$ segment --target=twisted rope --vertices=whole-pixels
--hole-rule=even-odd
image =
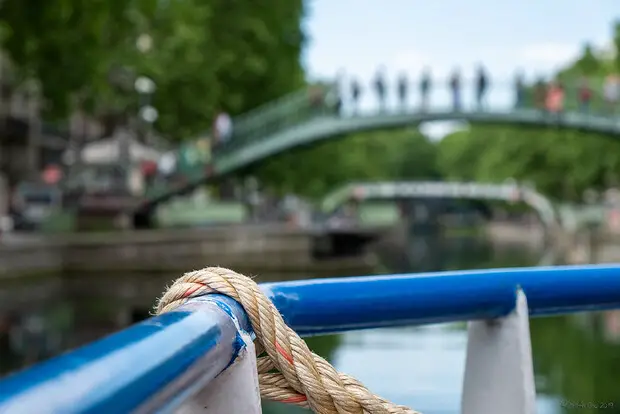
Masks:
[[[227,295],[240,303],[248,315],[256,336],[257,361],[261,396],[267,399],[308,408],[318,414],[420,414],[404,406],[396,405],[370,392],[365,386],[355,379],[334,369],[329,362],[312,352],[304,341],[287,325],[271,301],[261,292],[257,284],[250,278],[228,269],[216,267],[209,267],[204,269],[187,273],[177,280],[167,290],[157,304],[157,314],[165,313],[179,307],[191,298],[216,293]]]

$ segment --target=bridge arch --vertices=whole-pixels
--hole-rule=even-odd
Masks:
[[[332,213],[336,208],[352,198],[361,199],[387,199],[425,197],[484,200],[497,200],[511,202],[523,202],[535,210],[546,227],[551,228],[559,223],[559,218],[551,201],[546,197],[533,189],[515,184],[496,184],[469,182],[402,181],[400,182],[383,182],[353,183],[345,186],[331,193],[324,198],[321,205],[323,212]]]
[[[292,149],[311,145],[329,139],[337,139],[353,133],[405,128],[435,121],[464,121],[474,124],[502,125],[516,125],[571,129],[620,137],[620,120],[605,114],[584,113],[569,110],[560,116],[549,114],[534,107],[534,102],[530,97],[521,102],[515,102],[510,98],[515,93],[512,82],[494,82],[498,90],[503,91],[502,99],[489,99],[490,106],[483,108],[467,104],[458,110],[446,109],[450,103],[445,101],[431,104],[423,111],[405,103],[397,109],[361,114],[338,106],[337,89],[330,82],[322,85],[313,85],[264,105],[233,119],[233,134],[232,138],[198,161],[184,166],[178,172],[186,179],[184,184],[170,182],[149,188],[138,208],[148,213],[153,207],[177,194],[187,192],[212,179],[216,179]],[[202,136],[193,143],[189,142],[177,151],[177,158],[184,161],[187,150],[199,147],[198,142],[205,140]],[[317,86],[324,92],[316,102],[315,90]]]
[[[275,130],[267,127],[262,130],[258,124],[251,133],[253,138],[246,138],[237,143],[232,142],[229,148],[223,150],[215,157],[213,166],[215,174],[226,174],[294,148],[305,146],[328,139],[343,137],[354,133],[405,128],[409,126],[417,126],[423,123],[437,121],[464,121],[477,124],[500,124],[562,128],[620,136],[620,119],[609,117],[576,112],[568,112],[559,117],[550,115],[545,112],[534,109],[520,109],[507,111],[461,111],[405,112],[390,114],[385,113],[365,116],[351,116],[323,115],[309,118],[297,125]]]

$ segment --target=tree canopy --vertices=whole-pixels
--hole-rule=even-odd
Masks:
[[[290,192],[313,198],[318,198],[342,185],[352,181],[406,179],[431,179],[440,177],[436,164],[436,147],[424,136],[415,129],[406,129],[401,131],[357,134],[333,139],[308,147],[285,153],[268,160],[253,171],[261,182],[283,192]]]
[[[615,136],[550,128],[537,128],[513,126],[492,126],[472,125],[469,129],[448,135],[438,144],[438,163],[440,171],[447,177],[486,181],[502,181],[509,178],[533,183],[543,193],[563,200],[580,200],[585,190],[589,188],[601,190],[609,186],[618,184],[617,178],[620,173],[620,143]],[[558,72],[558,78],[574,81],[583,76],[589,78],[591,86],[595,91],[600,91],[606,75],[620,72],[620,63],[617,52],[613,59],[596,53],[591,46],[585,45],[580,56],[572,63]],[[615,48],[620,51],[620,24],[616,24],[613,31]],[[573,95],[566,98],[574,100]]]
[[[175,140],[189,138],[209,128],[215,111],[226,110],[233,114],[240,113],[298,88],[303,81],[303,72],[299,57],[305,41],[301,26],[304,10],[303,0],[267,0],[260,2],[245,0],[214,0],[207,2],[196,0],[159,1],[155,0],[102,1],[60,0],[3,0],[0,18],[0,46],[11,60],[19,79],[34,78],[40,81],[42,92],[48,103],[47,118],[64,120],[78,99],[81,105],[98,114],[114,111],[134,110],[138,100],[131,81],[119,86],[114,73],[131,74],[130,79],[143,74],[154,80],[157,90],[153,98],[160,115],[156,128],[169,138]],[[135,43],[145,34],[153,40],[151,50],[139,50]]]

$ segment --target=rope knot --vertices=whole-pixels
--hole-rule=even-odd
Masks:
[[[174,310],[192,298],[217,293],[226,295],[239,302],[248,315],[256,336],[257,361],[261,396],[270,400],[302,406],[320,414],[420,414],[411,409],[391,403],[386,400],[371,393],[365,386],[355,379],[337,371],[326,360],[312,352],[304,341],[287,325],[274,305],[262,292],[256,283],[250,278],[225,268],[209,267],[203,269],[186,273],[169,287],[157,304],[156,313],[159,314]]]

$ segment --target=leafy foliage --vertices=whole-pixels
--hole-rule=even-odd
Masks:
[[[438,163],[440,171],[450,178],[486,181],[502,181],[510,178],[535,184],[538,189],[548,195],[567,200],[579,200],[587,188],[601,190],[611,185],[618,185],[617,178],[620,173],[620,143],[617,138],[606,135],[550,128],[530,128],[502,126],[486,126],[474,125],[469,130],[452,133],[440,142],[438,152]],[[590,46],[585,45],[581,56],[576,61],[559,72],[560,79],[576,79],[581,76],[588,77],[593,88],[599,91],[607,74],[620,72],[620,60],[611,60],[596,55]],[[620,50],[620,24],[615,24],[614,31],[616,47]]]
[[[380,132],[359,134],[333,139],[296,151],[284,153],[265,162],[254,171],[261,182],[282,192],[290,192],[314,198],[319,198],[328,192],[352,181],[414,179],[431,179],[439,176],[436,166],[436,147],[415,129],[390,132]]]
[[[145,75],[151,77],[157,85],[154,101],[160,115],[156,128],[174,140],[189,138],[209,128],[215,112],[222,109],[234,114],[242,112],[296,89],[304,82],[300,56],[305,40],[300,24],[304,14],[303,0],[267,0],[260,2],[245,0],[214,0],[207,2],[196,0],[159,1],[155,0],[48,0],[3,0],[0,27],[3,28],[0,47],[7,53],[22,78],[31,77],[38,79],[51,110],[48,116],[64,121],[79,95],[82,106],[88,102],[91,112],[101,114],[121,111],[134,112],[138,99],[130,81],[120,86],[111,84],[111,73],[121,68],[132,76]],[[142,52],[136,46],[136,40],[146,33],[153,39],[151,51]]]
[[[619,143],[607,136],[570,131],[539,128],[528,129],[503,127],[477,126],[467,131],[457,132],[446,137],[439,145],[438,160],[441,170],[450,178],[497,182],[509,179],[533,182],[542,193],[562,199],[580,199],[586,188],[595,188],[602,189],[611,184],[610,179],[620,171],[620,160]]]

